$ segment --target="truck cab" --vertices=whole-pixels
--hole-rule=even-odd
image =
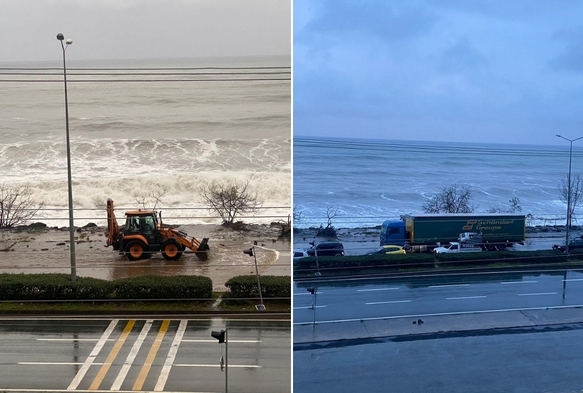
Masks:
[[[409,241],[409,237],[405,229],[405,223],[402,221],[395,221],[387,220],[383,222],[380,235],[380,247],[388,244],[395,245],[404,246]]]

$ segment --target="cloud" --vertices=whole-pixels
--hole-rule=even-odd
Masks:
[[[459,72],[471,70],[481,69],[488,65],[486,57],[481,54],[470,41],[467,37],[462,37],[444,49],[438,66],[441,71],[446,72]]]
[[[417,5],[413,2],[397,2],[365,0],[358,2],[347,0],[327,0],[321,2],[318,7],[314,7],[315,16],[305,24],[296,38],[299,43],[316,39],[320,36],[333,34],[346,38],[356,35],[363,35],[380,41],[411,38],[417,36],[427,34],[435,25],[436,17]]]
[[[358,1],[315,1],[295,0],[300,10],[294,23],[294,132],[303,135],[363,136],[390,138],[393,134],[400,139],[485,141],[491,140],[533,143],[547,143],[559,127],[563,131],[582,129],[583,122],[574,104],[583,85],[583,78],[574,77],[573,73],[583,71],[583,33],[579,16],[583,11],[583,3],[567,0],[552,2],[536,0],[497,1],[485,0],[410,0]]]
[[[227,56],[291,55],[291,5],[289,1],[258,0],[167,0],[163,1],[145,0],[116,1],[106,0],[50,0],[0,1],[0,61],[58,60],[59,56],[58,44],[54,36],[60,32],[73,39],[75,43],[70,52],[70,59],[128,59],[151,58],[181,58]]]
[[[553,69],[559,71],[564,71],[578,73],[583,73],[583,27],[577,27],[579,28],[565,29],[561,29],[555,33],[553,37],[555,40],[564,44],[564,51],[554,58],[549,61],[549,66]]]

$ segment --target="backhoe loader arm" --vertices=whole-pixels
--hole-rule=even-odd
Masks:
[[[114,209],[114,204],[112,199],[108,199],[106,208],[107,212],[107,241],[106,246],[114,246],[115,250],[115,245],[118,241],[118,236],[120,232],[120,229],[115,216]]]
[[[184,247],[191,249],[199,259],[204,260],[208,260],[208,252],[210,248],[208,244],[208,238],[204,238],[200,241],[194,237],[190,236],[184,232],[175,229],[165,228],[161,228],[160,232],[164,238],[171,238],[175,240],[179,243]]]

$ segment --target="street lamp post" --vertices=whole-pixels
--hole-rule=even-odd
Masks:
[[[317,301],[316,296],[317,298],[317,287],[311,287],[306,290],[311,294],[313,295],[311,308],[313,311],[313,325],[315,328],[316,320],[316,315]]]
[[[255,306],[258,311],[265,311],[266,309],[265,305],[264,305],[262,297],[262,293],[258,269],[256,256],[255,245],[247,250],[245,250],[242,252],[250,256],[254,257],[255,267],[257,280],[258,288],[260,299],[260,304]]]
[[[68,195],[69,217],[70,248],[71,278],[72,283],[76,281],[76,271],[75,248],[75,244],[73,210],[72,179],[71,172],[71,153],[70,148],[69,125],[68,104],[67,89],[66,66],[66,58],[65,54],[67,47],[73,43],[72,39],[67,39],[64,45],[63,43],[64,37],[62,33],[58,33],[57,38],[61,44],[63,56],[64,84],[65,102],[66,133],[67,166],[68,174]]]
[[[218,340],[219,344],[225,343],[225,355],[224,359],[221,355],[220,362],[220,367],[221,371],[225,370],[225,393],[228,393],[228,338],[227,329],[219,331],[212,331],[211,334],[212,337]]]
[[[583,136],[573,139],[569,139],[561,135],[556,134],[556,136],[565,140],[570,143],[569,157],[568,181],[567,192],[568,193],[567,198],[567,211],[566,240],[565,251],[568,256],[569,254],[569,233],[571,225],[571,174],[572,152],[573,142],[583,138]]]
[[[314,248],[314,254],[316,261],[316,265],[317,271],[315,274],[315,276],[321,276],[321,273],[319,268],[318,251],[317,247],[316,246],[316,241],[308,243]]]

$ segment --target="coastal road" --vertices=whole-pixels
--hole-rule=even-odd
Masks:
[[[583,324],[577,324],[544,329],[526,328],[485,331],[475,334],[423,335],[367,340],[363,342],[337,342],[294,346],[294,393],[347,392],[379,393],[384,392],[415,393],[421,392],[442,393],[489,393],[493,392],[564,393],[574,393],[583,391],[583,377],[581,370],[583,347]]]
[[[227,329],[228,339],[228,388],[230,392],[289,392],[291,388],[291,334],[289,321],[205,319],[153,319],[6,319],[0,320],[0,392],[120,391],[223,392],[225,387],[225,372],[220,370],[219,359],[226,354],[226,347],[211,336],[211,332]]]
[[[294,325],[329,324],[363,320],[409,318],[420,318],[433,315],[459,315],[467,313],[493,313],[511,310],[520,310],[550,307],[573,307],[583,305],[583,272],[579,270],[559,270],[554,271],[519,273],[462,274],[439,276],[425,276],[405,278],[344,280],[322,282],[294,283]],[[306,288],[315,288],[315,295],[311,294]]]

